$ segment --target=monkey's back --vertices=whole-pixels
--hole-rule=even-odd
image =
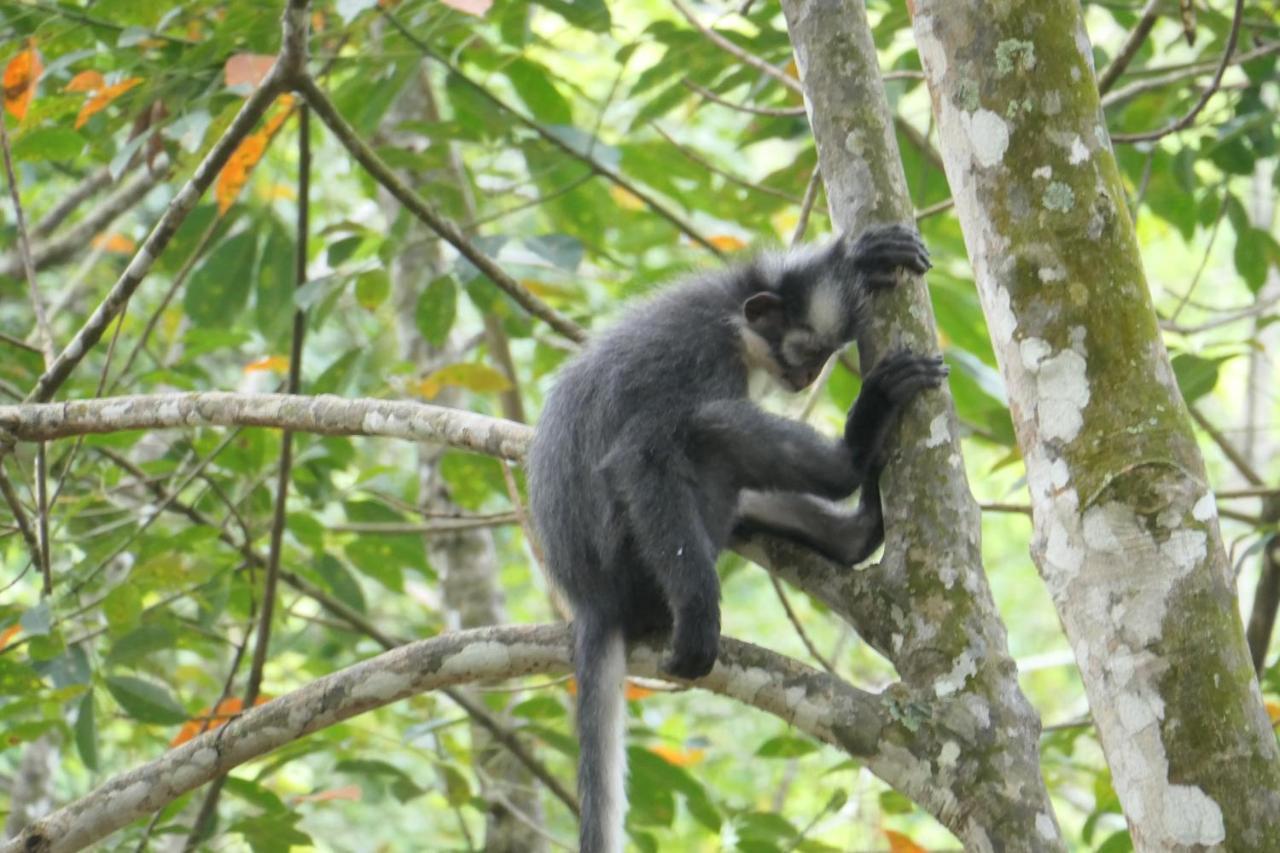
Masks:
[[[564,367],[546,400],[526,461],[531,512],[551,576],[576,609],[624,604],[628,584],[639,581],[618,575],[634,567],[606,565],[610,552],[626,532],[600,466],[619,439],[640,444],[661,463],[682,452],[689,415],[695,406],[710,399],[745,396],[747,379],[739,351],[739,333],[734,322],[740,301],[733,273],[717,273],[674,285],[629,311],[600,334]]]

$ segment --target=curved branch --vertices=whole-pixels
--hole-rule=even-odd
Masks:
[[[563,625],[493,627],[445,634],[403,646],[321,678],[293,692],[244,713],[221,728],[199,736],[147,764],[111,778],[88,795],[29,825],[20,835],[0,845],[0,853],[40,850],[44,853],[64,853],[84,848],[233,768],[316,731],[412,695],[464,683],[569,669],[569,630]],[[697,685],[780,717],[804,732],[843,749],[868,754],[878,747],[881,734],[892,724],[879,699],[788,658],[744,642],[723,638],[716,668]],[[629,653],[629,671],[641,676],[659,678],[660,649],[639,646]],[[921,766],[902,770],[926,773]],[[890,759],[879,759],[883,772]]]
[[[1232,22],[1224,52],[1212,79],[1195,104],[1185,115],[1162,128],[1146,132],[1126,134],[1111,134],[1112,142],[1131,143],[1157,140],[1172,133],[1185,129],[1191,125],[1219,88],[1226,69],[1231,62],[1238,40],[1244,8],[1244,0],[1235,0]]]
[[[803,86],[799,81],[768,62],[750,53],[701,22],[692,10],[681,0],[672,0],[674,6],[697,31],[719,48],[751,67],[779,82],[796,93],[804,94]]]
[[[1159,15],[1159,6],[1162,0],[1149,0],[1141,13],[1141,17],[1112,61],[1103,71],[1098,74],[1097,85],[1100,95],[1108,92],[1131,63],[1153,28]]]

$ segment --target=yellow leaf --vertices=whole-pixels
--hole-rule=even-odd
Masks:
[[[63,91],[72,92],[90,92],[100,89],[106,85],[103,75],[98,71],[91,69],[77,73],[65,87]]]
[[[225,82],[228,87],[247,85],[254,88],[260,84],[275,61],[275,57],[271,55],[246,53],[239,53],[228,58],[224,67]]]
[[[708,238],[708,241],[719,250],[727,252],[731,252],[739,250],[745,247],[746,243],[738,237],[731,235],[716,235]]]
[[[136,248],[136,242],[128,237],[119,233],[99,234],[91,240],[91,245],[95,248],[108,252],[120,254],[132,254]]]
[[[1280,703],[1268,700],[1264,703],[1268,716],[1273,724],[1280,724]],[[4,647],[3,637],[0,637],[0,648]]]
[[[243,369],[244,373],[248,374],[265,371],[272,371],[280,373],[286,373],[289,368],[289,358],[279,355],[272,355],[260,358],[245,365]]]
[[[43,70],[39,56],[35,48],[35,41],[31,38],[26,49],[18,53],[5,67],[3,79],[4,104],[9,113],[20,121],[25,117],[29,103],[34,95],[36,84]]]
[[[216,182],[214,192],[220,214],[224,214],[235,201],[248,179],[250,173],[265,153],[269,142],[292,112],[293,100],[291,94],[280,97],[276,111],[265,120],[263,128],[245,137],[234,151],[221,171]]]
[[[82,106],[77,116],[74,126],[77,129],[81,128],[92,116],[106,107],[118,97],[142,82],[142,78],[132,77],[113,84],[107,85],[95,91]]]
[[[667,745],[658,745],[649,747],[650,752],[662,758],[668,763],[678,767],[686,767],[700,763],[705,755],[705,750],[700,748],[687,750]]]
[[[609,194],[620,208],[627,210],[643,210],[646,206],[643,200],[627,189],[616,184],[609,187]]]
[[[429,374],[417,383],[414,390],[427,399],[433,399],[447,386],[461,387],[477,393],[495,393],[508,390],[512,387],[506,376],[487,365],[476,363],[458,363],[445,366]]]
[[[21,624],[15,623],[6,629],[0,632],[0,650],[4,649],[8,644],[21,630]]]
[[[529,292],[543,299],[552,298],[566,298],[572,295],[570,290],[562,286],[530,279],[521,280],[520,284]]]
[[[798,80],[799,78],[798,66],[794,58],[791,58],[785,67],[784,72],[786,75]]]
[[[892,830],[884,829],[883,832],[888,842],[890,853],[928,853],[925,849],[914,842],[909,836]]]

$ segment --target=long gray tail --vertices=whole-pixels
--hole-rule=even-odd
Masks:
[[[626,806],[625,783],[626,772],[624,687],[626,667],[624,639],[620,631],[579,618],[575,622],[575,673],[578,685],[578,730],[580,749],[578,784],[580,807],[580,853],[622,853]]]

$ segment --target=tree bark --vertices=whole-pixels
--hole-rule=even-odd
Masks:
[[[1135,845],[1139,850],[1280,850],[1280,759],[1254,677],[1202,460],[1158,329],[1094,80],[1089,42],[1076,0],[997,4],[983,0],[916,0],[914,28],[938,120],[946,168],[1011,407],[1034,510],[1033,556],[1048,586],[1076,656],[1108,763]]]
[[[1062,850],[1063,844],[1039,767],[1039,718],[1019,689],[1006,637],[982,569],[979,510],[969,490],[961,456],[954,406],[946,390],[924,394],[906,413],[883,485],[887,538],[883,562],[866,571],[861,588],[876,590],[873,599],[848,605],[863,610],[855,627],[896,666],[911,702],[918,702],[950,737],[918,739],[904,746],[932,767],[931,778],[904,792],[916,798],[972,850]],[[843,231],[857,231],[873,223],[912,223],[913,212],[864,6],[854,0],[784,0],[783,7],[801,75],[832,216]],[[906,346],[918,352],[936,351],[936,328],[924,281],[905,278],[897,291],[876,297],[870,332],[861,355],[865,366],[892,349]],[[940,805],[938,797],[920,796],[922,787],[942,784],[956,797]]]

